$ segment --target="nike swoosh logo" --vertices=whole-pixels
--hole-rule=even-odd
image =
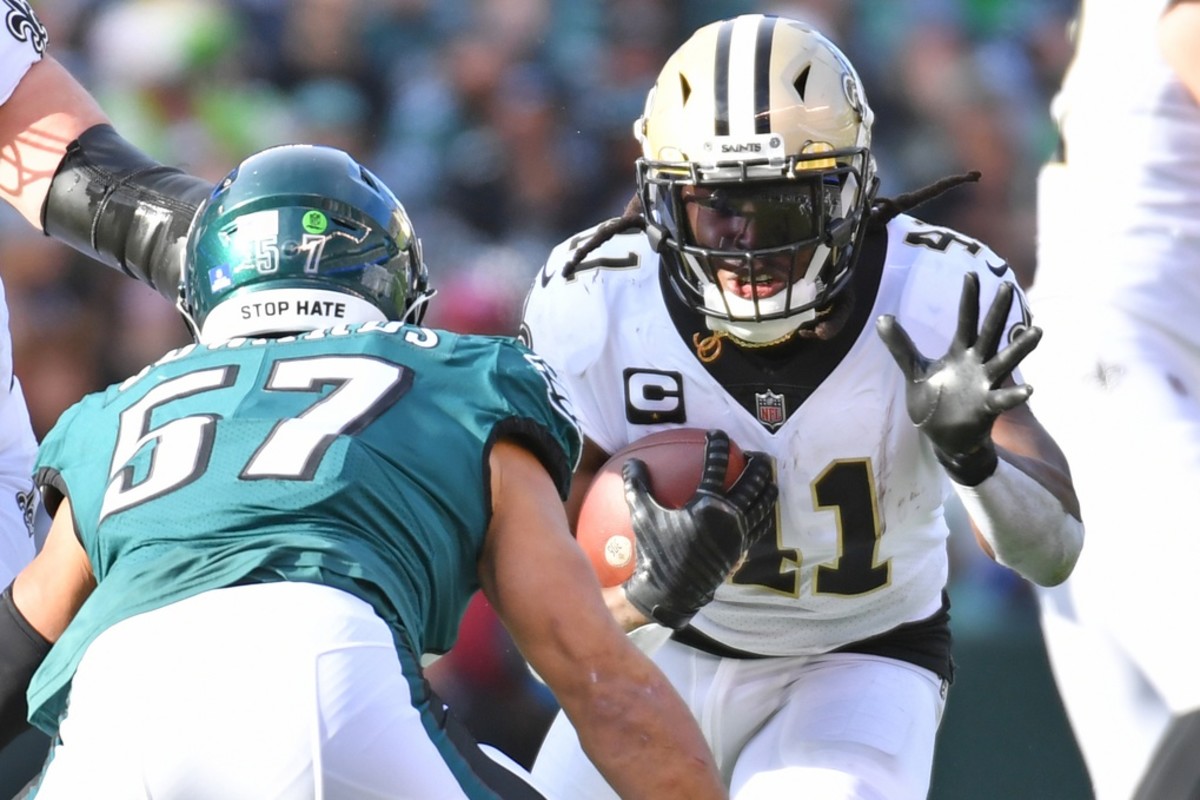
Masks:
[[[1009,268],[1007,261],[1003,261],[998,265],[994,265],[989,262],[985,262],[989,270],[998,277],[1004,277]]]

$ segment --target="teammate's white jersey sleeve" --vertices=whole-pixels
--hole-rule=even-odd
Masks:
[[[624,310],[606,304],[602,293],[617,284],[630,287],[627,291],[633,296],[660,297],[656,279],[658,257],[642,235],[614,236],[573,271],[565,266],[573,250],[594,232],[594,227],[555,246],[542,270],[536,276],[526,302],[522,324],[522,337],[528,346],[554,366],[571,399],[583,434],[611,454],[629,441],[625,425],[612,407],[621,400],[621,394],[603,382],[592,381],[592,366],[605,355],[609,337],[619,337],[625,328],[648,326],[662,336],[677,338],[667,319],[660,298],[652,314],[643,302]]]
[[[865,327],[842,334],[857,338],[847,355],[777,427],[765,425],[761,414],[742,406],[713,376],[676,329],[664,301],[658,259],[641,233],[615,236],[572,273],[562,274],[571,243],[557,247],[527,299],[524,327],[533,348],[559,371],[578,413],[584,434],[608,452],[667,427],[721,428],[745,449],[764,451],[774,456],[781,493],[777,530],[692,621],[695,628],[731,648],[771,655],[800,655],[824,652],[933,615],[939,608],[948,570],[942,505],[952,489],[930,447],[906,415],[904,377],[874,329],[879,314],[895,314],[924,354],[935,359],[945,353],[955,332],[964,272],[981,275],[981,320],[1002,280],[1016,280],[1001,258],[975,240],[901,216],[891,224],[882,283]],[[1027,321],[1020,291],[1009,318],[1009,330]],[[769,375],[763,375],[761,402],[774,402]]]
[[[2,284],[0,284],[0,586],[4,586],[34,555],[33,524],[36,495],[32,487],[31,472],[36,444],[20,386],[13,375],[12,342],[8,324],[8,313]],[[46,46],[46,31],[25,0],[7,0],[0,8],[4,21],[0,28],[0,104],[7,101],[32,64],[41,59]]]
[[[3,13],[3,23],[0,27],[0,104],[7,101],[31,65],[41,59],[47,45],[47,32],[26,0],[8,0],[0,8]]]

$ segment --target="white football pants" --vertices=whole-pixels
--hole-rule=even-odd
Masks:
[[[493,775],[503,757],[489,759],[473,744],[465,748],[413,706],[410,679],[404,673],[389,629],[366,602],[335,588],[306,583],[275,583],[218,589],[124,621],[103,632],[87,650],[76,673],[60,735],[37,795],[38,800],[75,800],[82,797],[229,800],[313,800],[496,797],[479,774]],[[531,791],[512,790],[513,776],[506,773],[506,797],[541,797]],[[521,768],[508,760],[504,768],[517,773]]]
[[[749,659],[720,658],[668,640],[652,656],[691,707],[730,787],[732,800],[776,800],[783,797],[818,797],[824,800],[923,800],[929,791],[935,737],[945,703],[941,679],[930,671],[892,659],[855,654]],[[582,753],[574,731],[560,711],[547,736],[532,773],[547,793],[579,800],[612,800],[616,795]]]

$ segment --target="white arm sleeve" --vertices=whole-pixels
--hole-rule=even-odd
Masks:
[[[971,487],[952,482],[955,491],[982,536],[993,550],[997,562],[1012,569],[1030,581],[1045,586],[1060,584],[1071,572],[1082,548],[1084,533],[1082,522],[1066,511],[1059,500],[1037,481],[1001,457],[994,473],[977,486]]]

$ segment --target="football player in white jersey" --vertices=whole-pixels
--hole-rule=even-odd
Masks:
[[[194,211],[211,190],[211,183],[159,164],[121,138],[89,92],[47,52],[48,34],[26,0],[5,0],[0,6],[0,196],[33,226],[100,261],[156,287],[172,302],[178,286],[181,247]],[[7,586],[20,569],[33,558],[38,535],[46,531],[36,523],[48,523],[37,499],[31,475],[36,442],[19,382],[14,374],[6,299],[0,283],[0,590]],[[0,755],[0,786],[25,769]]]
[[[1200,48],[1200,3],[1176,0],[1083,1],[1076,28],[1075,55],[1052,107],[1062,135],[1062,158],[1044,166],[1039,183],[1038,267],[1030,293],[1046,331],[1054,333],[1029,361],[1025,373],[1038,387],[1038,411],[1069,457],[1091,537],[1070,581],[1040,594],[1044,637],[1060,691],[1099,800],[1200,798],[1200,671],[1189,621],[1179,625],[1168,614],[1188,621],[1200,606],[1192,566],[1200,560],[1200,526],[1190,500],[1200,483]]]
[[[8,3],[4,8],[4,23],[0,35],[0,195],[33,224],[38,224],[42,197],[63,154],[63,146],[85,128],[105,119],[92,99],[69,77],[58,63],[42,57],[46,46],[46,30],[22,3]],[[12,351],[4,293],[0,283],[0,585],[6,585],[33,556],[35,499],[31,473],[36,444],[21,391],[12,369]]]
[[[119,137],[92,96],[57,60],[46,54],[48,35],[26,0],[6,0],[0,8],[0,196],[32,225],[91,256],[161,289],[165,297],[173,298],[178,285],[178,253],[193,213],[212,187],[209,182],[157,164]],[[4,587],[34,554],[34,497],[30,472],[36,444],[21,391],[12,368],[12,350],[4,292],[0,284],[0,587]]]
[[[611,611],[640,636],[665,628],[653,657],[692,706],[735,798],[922,798],[928,791],[935,738],[951,676],[945,502],[957,493],[969,512],[984,550],[1035,584],[1057,584],[1069,574],[1082,546],[1083,532],[1065,458],[1026,404],[1030,390],[1013,370],[1039,339],[1012,270],[987,246],[954,230],[928,225],[903,212],[973,174],[890,200],[877,199],[870,110],[861,82],[847,58],[822,34],[795,20],[747,14],[702,27],[668,59],[634,128],[644,153],[637,165],[637,196],[623,216],[571,238],[552,251],[526,302],[522,334],[565,380],[588,441],[571,502],[577,504],[592,472],[616,449],[671,425],[722,430],[743,447],[773,455],[780,498],[772,527],[714,592],[649,604],[637,576],[607,592]],[[587,800],[614,796],[584,758],[568,721],[560,714],[540,751],[533,773],[548,790]],[[627,491],[639,535],[653,523],[644,494]]]

